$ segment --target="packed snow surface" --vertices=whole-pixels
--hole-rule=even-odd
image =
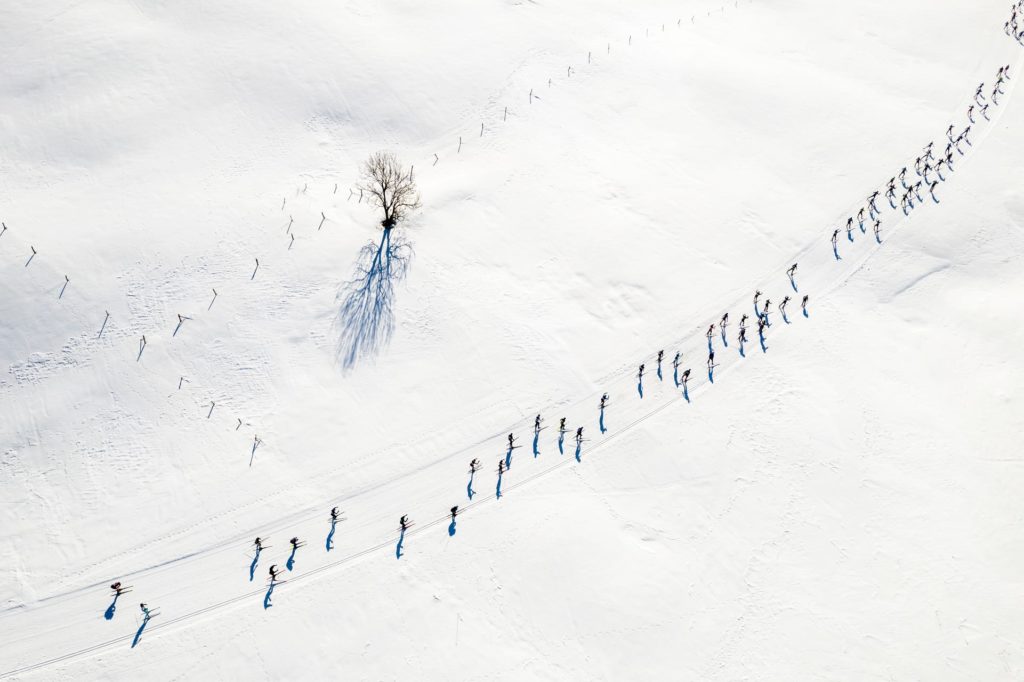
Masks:
[[[1011,0],[738,0],[566,0],[93,2],[7,0],[0,11],[0,514],[0,676],[14,679],[719,680],[1024,680],[1024,457],[1023,450],[1024,106],[1024,47],[1005,31]],[[424,207],[385,238],[378,213],[356,189],[360,163],[375,150],[395,151],[418,183]],[[931,169],[904,211],[902,182],[891,203],[885,188],[905,165],[910,187],[927,143],[944,159],[951,124],[953,168]],[[857,215],[877,189],[880,229]],[[772,300],[762,344],[752,301]],[[132,589],[115,600],[108,586],[117,579]],[[742,356],[738,336],[742,315],[749,315]]]

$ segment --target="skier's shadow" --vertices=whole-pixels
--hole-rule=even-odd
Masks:
[[[132,643],[130,648],[135,648],[140,640],[144,630],[147,625],[150,618],[148,616],[143,618],[142,622],[137,631],[135,635]]]
[[[265,610],[273,606],[271,601],[273,592],[276,586],[276,582],[272,580],[265,595],[263,606]]]
[[[760,338],[760,345],[763,352],[766,353],[767,348],[766,347],[766,343],[765,339],[762,335]]]
[[[261,550],[257,549],[254,557],[251,563],[250,568],[250,582],[254,581],[254,575],[259,559]]]
[[[450,537],[455,535],[456,531],[456,522],[455,518],[452,518],[451,522],[448,528],[448,533]]]
[[[119,595],[115,593],[113,600],[104,613],[104,618],[109,621],[113,619],[116,609],[116,605]]]
[[[404,542],[405,530],[404,528],[400,530],[400,536],[396,545],[396,559],[400,559],[403,554],[403,548]]]
[[[472,500],[472,498],[475,493],[472,486],[474,481],[475,471],[471,470],[469,480],[467,486],[467,495],[470,500]]]
[[[295,558],[298,546],[293,544],[292,550],[286,562],[286,567],[288,571],[292,571],[294,567]]]
[[[500,499],[502,495],[502,489],[501,491],[502,481],[502,473],[499,472],[496,487],[495,495],[496,499]]]
[[[574,455],[577,462],[581,462],[581,443],[577,442],[575,451],[575,455]]]
[[[605,409],[601,407],[599,417],[599,429],[602,434],[607,432],[607,429],[605,425]]]
[[[394,229],[385,230],[379,243],[371,241],[362,248],[356,263],[354,277],[342,286],[336,298],[340,303],[336,321],[338,332],[337,355],[345,369],[353,367],[359,359],[376,354],[389,342],[394,328],[394,312],[395,284],[401,282],[408,272],[413,254],[412,244]]]
[[[535,458],[539,455],[539,431],[535,431],[533,442],[533,454]]]
[[[657,377],[659,381],[663,381],[662,373],[662,369],[660,363],[657,367]]]
[[[643,383],[641,378],[638,382],[637,390],[638,390],[639,397],[642,399],[643,397]]]
[[[326,538],[326,551],[329,552],[333,549],[333,538],[335,533],[336,527],[336,522],[332,520],[330,530]]]

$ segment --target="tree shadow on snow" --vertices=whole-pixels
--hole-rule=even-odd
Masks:
[[[356,263],[354,277],[340,288],[336,299],[340,304],[336,321],[338,336],[336,351],[344,369],[351,369],[360,359],[377,354],[389,342],[394,329],[394,313],[395,285],[403,280],[408,272],[413,254],[412,244],[401,234],[391,229],[384,232],[379,243],[371,241],[362,248]]]

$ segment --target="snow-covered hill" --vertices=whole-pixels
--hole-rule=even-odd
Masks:
[[[19,679],[1019,679],[1024,672],[1021,559],[1021,381],[1024,214],[1021,46],[1003,32],[1009,2],[611,2],[309,2],[296,7],[260,0],[243,3],[10,2],[0,10],[0,220],[0,501],[0,674]],[[1012,77],[954,155],[954,169],[906,215],[880,195],[881,239],[845,222],[895,175],[931,142],[944,154],[947,126],[962,132],[979,82],[987,98],[1003,65]],[[353,192],[362,158],[388,148],[413,167],[424,207],[390,240],[391,271],[364,276],[381,243],[377,214]],[[757,289],[773,302],[763,350],[752,318],[742,357],[736,333]],[[705,331],[728,311],[727,347],[715,328],[712,383]],[[672,374],[675,352],[691,373],[685,399]],[[266,606],[270,564],[285,571]],[[110,582],[133,585],[111,608]],[[143,629],[139,601],[160,612]],[[406,513],[415,523],[400,541],[397,519]],[[470,459],[482,462],[467,499]],[[292,536],[305,541],[286,570]],[[344,510],[330,540],[329,509]],[[269,545],[253,562],[256,535]],[[775,309],[789,295],[788,323]],[[559,453],[558,420],[568,427]]]

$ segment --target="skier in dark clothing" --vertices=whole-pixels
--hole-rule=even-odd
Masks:
[[[262,551],[263,547],[262,541],[260,537],[258,537],[254,540],[254,544],[257,552]]]
[[[850,217],[846,225],[846,231],[849,241],[852,242],[854,241],[852,234],[853,224],[853,219],[854,218]]]
[[[400,518],[400,528],[403,532],[408,529],[409,525],[408,515],[402,515]]]
[[[535,423],[534,427],[535,429],[535,433],[539,432],[541,429],[541,423],[542,419],[540,414],[537,414],[535,419]]]
[[[269,573],[271,582],[274,583],[278,580],[278,576],[280,572],[276,569],[276,565],[271,565],[269,568]]]
[[[583,428],[582,426],[577,429],[577,430],[575,438],[576,440],[576,444],[578,445],[582,442],[583,438]]]
[[[809,295],[804,295],[801,304],[802,312],[805,317],[809,316],[808,315],[807,310],[807,306],[809,298]]]
[[[779,307],[780,314],[783,316],[784,321],[788,324],[788,319],[786,316],[786,307],[791,298],[788,295],[786,295],[780,304]]]

